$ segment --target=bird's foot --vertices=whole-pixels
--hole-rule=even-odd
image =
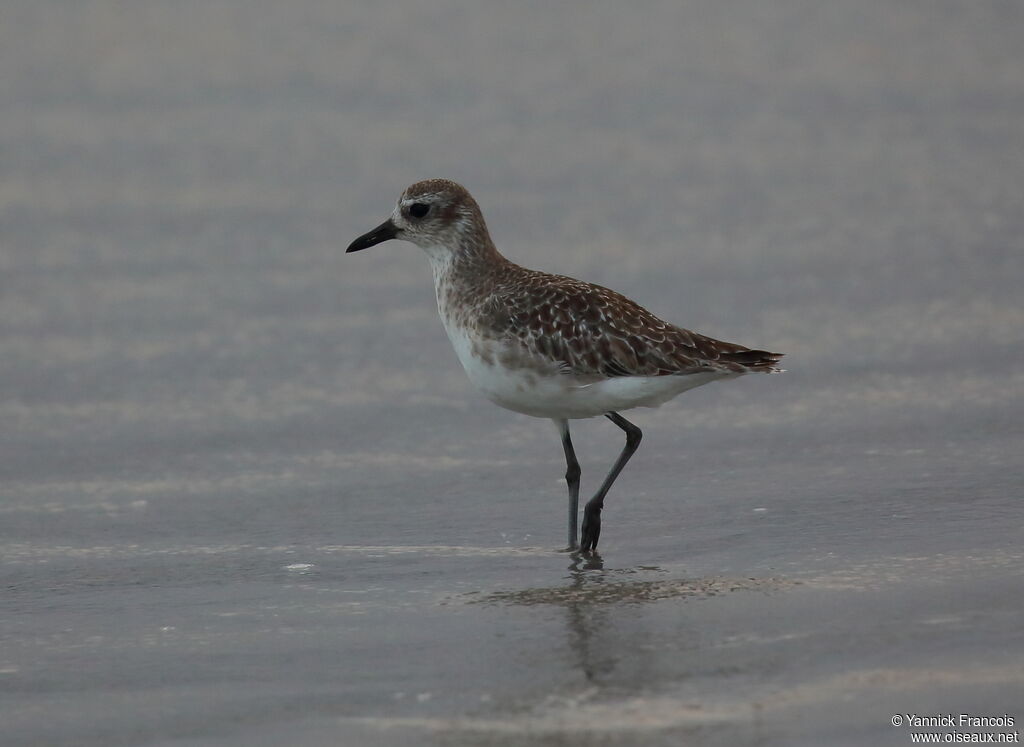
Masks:
[[[585,553],[596,552],[599,537],[601,528],[601,522],[600,518],[601,508],[597,507],[591,508],[589,505],[585,510],[581,530],[581,534],[580,551]]]

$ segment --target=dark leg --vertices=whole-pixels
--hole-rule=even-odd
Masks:
[[[605,496],[622,469],[639,446],[642,436],[642,431],[636,426],[614,412],[608,412],[605,416],[626,432],[626,444],[597,493],[585,505],[580,549],[585,552],[595,551],[597,546],[600,533],[600,516]]]
[[[568,508],[568,550],[575,550],[577,546],[577,523],[581,469],[577,460],[570,437],[568,419],[556,419],[554,422],[560,433],[567,466],[567,471],[565,477],[567,484],[569,497]]]

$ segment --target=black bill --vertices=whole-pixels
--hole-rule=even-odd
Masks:
[[[346,253],[356,252],[370,247],[388,240],[396,238],[397,234],[397,229],[391,219],[389,219],[369,232],[355,239],[346,249]]]

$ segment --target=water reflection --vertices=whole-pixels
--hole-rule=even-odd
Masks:
[[[595,605],[589,600],[588,586],[604,582],[604,566],[602,557],[595,552],[590,554],[572,553],[572,562],[569,566],[569,582],[565,588],[571,591],[565,603],[567,618],[568,646],[587,682],[593,682],[603,675],[611,674],[615,665],[615,659],[609,652],[593,645],[593,641],[606,626],[608,613],[606,608]]]
[[[656,566],[642,566],[618,569],[607,569],[601,556],[572,553],[566,583],[559,586],[526,588],[518,590],[496,592],[471,600],[475,604],[563,607],[565,611],[567,645],[576,666],[588,682],[599,684],[615,670],[617,658],[614,652],[623,650],[621,646],[609,645],[614,626],[610,618],[614,610],[671,599],[699,599],[719,596],[737,591],[772,592],[793,586],[796,582],[778,578],[734,578],[728,577],[672,578],[666,570]]]

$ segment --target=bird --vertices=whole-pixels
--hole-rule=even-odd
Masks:
[[[428,179],[414,183],[402,192],[391,214],[383,223],[352,241],[345,253],[358,252],[392,239],[408,241],[424,250],[432,268],[438,311],[453,348],[471,382],[490,401],[512,411],[552,421],[559,432],[565,459],[568,496],[568,550],[596,556],[601,530],[601,513],[610,488],[641,442],[642,430],[618,413],[637,407],[656,407],[697,386],[750,373],[779,373],[782,354],[753,349],[708,337],[668,323],[625,296],[599,285],[523,267],[504,257],[495,246],[478,203],[464,186],[446,179]],[[581,469],[570,436],[570,420],[604,416],[625,433],[625,444],[596,493],[586,503],[577,541]]]

